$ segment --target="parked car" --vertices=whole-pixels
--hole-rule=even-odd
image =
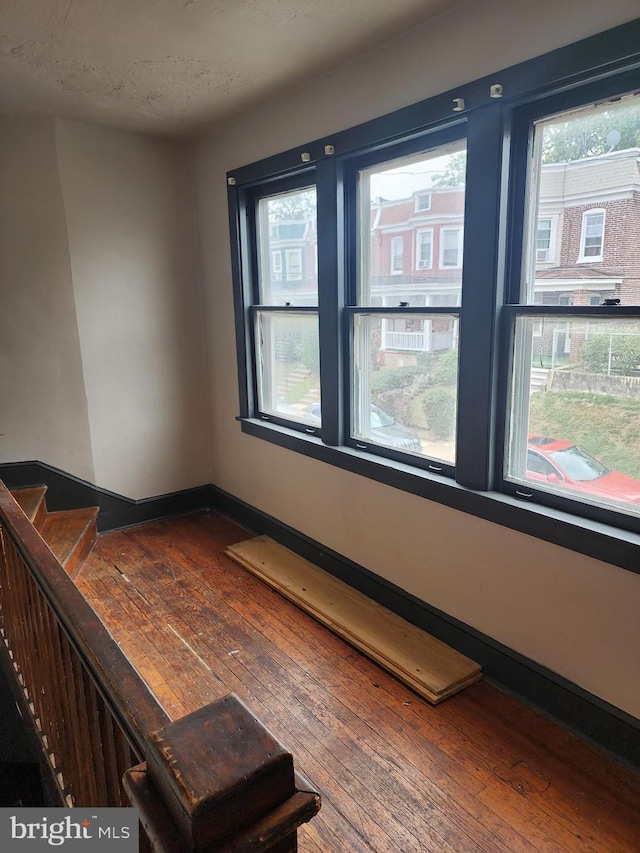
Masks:
[[[640,480],[609,468],[594,456],[566,440],[533,434],[528,436],[527,467],[526,476],[530,479],[563,486],[573,490],[581,491],[606,500],[640,503]]]
[[[370,428],[368,438],[371,442],[409,452],[421,451],[421,441],[417,433],[404,425],[399,423],[390,415],[375,405],[371,404],[370,409]],[[312,423],[321,424],[321,404],[317,401],[306,408],[304,419]]]

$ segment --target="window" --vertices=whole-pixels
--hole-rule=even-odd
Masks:
[[[584,209],[585,199],[625,194],[624,185],[632,183],[630,162],[637,158],[637,150],[608,151],[618,126],[638,125],[640,103],[637,97],[588,105],[533,120],[528,175],[529,218],[537,227],[525,237],[524,262],[517,301],[522,305],[514,315],[514,344],[505,471],[505,481],[520,484],[520,493],[535,497],[538,489],[553,497],[604,510],[640,520],[640,444],[628,443],[626,421],[640,416],[640,398],[629,400],[626,390],[640,387],[640,259],[630,248],[626,233],[636,227],[629,209],[618,212],[621,241],[618,267],[611,270],[626,287],[620,288],[618,300],[629,306],[625,312],[600,305],[600,299],[591,297],[592,284],[602,282],[602,275],[582,266],[572,266],[571,223],[580,223],[579,263],[602,260],[605,208]],[[556,204],[560,192],[567,222],[562,275],[552,284],[537,269],[543,218],[537,214],[552,193]],[[536,372],[542,368],[554,372],[542,391],[536,381]],[[543,457],[554,469],[543,477],[540,466],[530,468],[530,462]],[[544,294],[543,304],[535,297]]]
[[[442,228],[440,232],[440,268],[450,267],[455,268],[462,266],[462,228]]]
[[[286,249],[285,253],[286,261],[286,281],[298,281],[302,280],[302,251],[299,247],[292,249]]]
[[[415,197],[415,212],[427,211],[431,209],[431,193],[427,192],[423,192],[421,193],[417,193]]]
[[[582,229],[580,245],[580,254],[579,261],[584,262],[602,261],[603,257],[605,210],[586,211],[582,218]]]
[[[551,235],[552,219],[547,217],[538,219],[538,225],[536,243],[536,262],[548,262],[551,258]]]
[[[307,186],[255,198],[254,208],[257,261],[251,288],[254,294],[252,301],[256,408],[265,417],[281,418],[313,426],[317,425],[318,419],[310,406],[320,401],[317,296],[317,275],[315,267],[305,271],[303,261],[305,252],[313,258],[311,236],[303,246],[288,247],[290,243],[316,232],[316,188]]]
[[[429,229],[416,232],[416,269],[430,269],[432,265],[433,235],[433,229]]]
[[[304,162],[297,150],[230,172],[230,205],[234,252],[242,429],[247,433],[391,485],[633,569],[640,565],[633,535],[640,534],[640,443],[626,428],[640,419],[640,257],[636,252],[640,215],[634,206],[637,178],[637,130],[640,116],[640,53],[617,58],[616,38],[603,36],[585,46],[563,48],[572,83],[544,58],[501,72],[505,96],[497,102],[470,85],[473,109],[452,115],[448,97],[438,97],[308,145]],[[616,254],[603,266],[605,232],[616,235]]]
[[[403,271],[403,238],[400,236],[396,237],[393,237],[391,243],[391,274],[401,274]]]
[[[461,275],[441,308],[427,312],[423,309],[437,284],[427,278],[413,283],[412,292],[396,293],[386,290],[384,304],[392,307],[374,312],[371,297],[380,290],[375,267],[375,235],[371,227],[373,211],[370,199],[379,197],[382,186],[387,197],[386,214],[396,223],[403,219],[408,226],[412,208],[407,203],[407,190],[448,168],[454,154],[465,150],[464,139],[451,142],[448,136],[432,134],[423,141],[411,144],[409,153],[400,148],[396,157],[382,160],[376,155],[352,160],[351,166],[356,194],[353,227],[358,236],[355,263],[356,274],[349,313],[351,317],[351,338],[349,399],[350,405],[350,436],[357,448],[374,447],[377,451],[409,454],[420,459],[437,461],[438,467],[455,463],[455,423],[457,404],[457,342],[452,330],[458,315],[455,299],[461,288]],[[432,269],[433,228],[416,231],[416,270]],[[427,368],[420,365],[428,358],[435,372],[423,406],[415,406],[412,376],[427,378]],[[464,215],[464,186],[463,182],[452,204]],[[373,412],[384,415],[384,423],[372,416]]]

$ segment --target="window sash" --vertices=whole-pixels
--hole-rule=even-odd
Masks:
[[[598,210],[596,211],[588,211],[583,214],[582,231],[581,236],[579,261],[591,262],[602,260],[603,256],[604,238],[605,210]]]
[[[257,412],[261,417],[272,418],[304,424],[314,429],[320,425],[309,411],[311,404],[320,400],[319,381],[318,312],[314,310],[307,311],[280,309],[266,309],[256,307],[253,311],[254,360],[256,365],[256,396]]]
[[[460,311],[454,308],[364,308],[351,307],[344,310],[349,322],[349,414],[346,444],[361,450],[366,449],[390,458],[404,458],[411,455],[411,464],[444,475],[453,476],[455,463],[455,413],[457,401],[457,364],[442,375],[438,388],[446,388],[445,398],[446,412],[440,411],[444,401],[437,397],[434,403],[436,420],[431,427],[446,432],[430,435],[427,420],[419,416],[417,424],[394,418],[395,423],[387,429],[376,429],[375,418],[389,416],[389,412],[375,405],[373,390],[375,379],[372,344],[380,347],[377,354],[401,355],[394,369],[401,372],[403,364],[410,372],[418,368],[418,355],[439,352],[457,352],[458,344]]]
[[[425,230],[420,230],[416,232],[416,269],[431,269],[433,265],[433,229],[427,229]]]
[[[399,236],[400,237],[393,237],[391,241],[391,274],[398,274],[403,272],[403,237]]]
[[[550,260],[551,250],[551,244],[552,222],[551,218],[543,217],[538,219],[538,225],[536,239],[536,262],[545,262]]]
[[[431,193],[427,192],[421,192],[416,194],[415,201],[415,211],[418,212],[426,211],[430,210],[431,206]]]
[[[458,227],[454,228],[440,228],[440,268],[460,268],[462,264],[462,228]]]

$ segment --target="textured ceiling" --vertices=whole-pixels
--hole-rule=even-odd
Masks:
[[[458,3],[462,0],[0,0],[0,114],[53,115],[107,124],[132,130],[171,135],[186,135],[237,115],[256,101],[297,86],[397,36]]]

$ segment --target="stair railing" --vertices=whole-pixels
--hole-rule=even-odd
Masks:
[[[294,769],[292,757],[236,697],[230,695],[174,722],[170,719],[6,488],[0,480],[0,656],[12,676],[35,727],[52,773],[61,804],[71,807],[139,807],[143,830],[151,849],[160,853],[186,851],[291,853],[297,849],[297,828],[319,810],[320,798]]]

